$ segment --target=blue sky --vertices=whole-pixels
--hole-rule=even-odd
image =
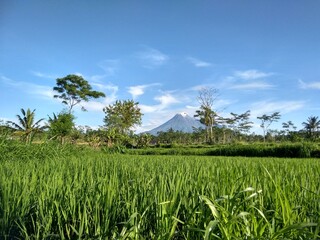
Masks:
[[[144,115],[142,126],[136,128],[138,132],[151,129],[161,124],[179,112],[187,112],[191,117],[199,106],[197,99],[198,91],[203,87],[211,87],[219,89],[219,96],[213,108],[225,117],[231,112],[242,113],[250,109],[255,125],[253,131],[259,132],[259,122],[255,117],[280,110],[282,118],[273,128],[280,127],[282,122],[293,121],[298,128],[302,128],[301,123],[311,115],[320,116],[319,96],[320,88],[320,1],[315,0],[299,1],[293,0],[245,1],[204,1],[111,1],[93,0],[48,1],[38,0],[23,1],[1,0],[0,8],[0,118],[4,120],[15,120],[15,115],[20,113],[20,108],[36,109],[36,118],[44,118],[60,111],[65,107],[54,97],[52,90],[58,77],[63,77],[69,74],[81,74],[96,90],[103,91],[107,97],[103,99],[95,100],[83,104],[89,112],[81,112],[80,107],[75,109],[76,121],[77,125],[88,125],[94,127],[103,125],[104,114],[102,108],[118,100],[133,99],[138,102]]]

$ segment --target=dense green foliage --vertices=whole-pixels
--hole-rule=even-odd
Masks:
[[[55,114],[54,113],[52,119],[50,116],[48,121],[49,123],[49,129],[48,134],[51,140],[52,139],[60,139],[61,143],[63,143],[66,136],[67,137],[71,133],[74,128],[74,116],[71,114],[66,112],[62,112],[57,115]]]
[[[125,134],[129,134],[131,128],[137,125],[140,125],[141,123],[142,114],[140,109],[138,106],[138,102],[134,102],[133,100],[125,100],[123,101],[117,101],[113,104],[106,106],[103,110],[105,114],[104,121],[105,125],[107,129],[115,129],[117,133]]]
[[[175,144],[169,144],[161,145],[153,147],[138,149],[126,149],[126,153],[130,154],[145,155],[187,155],[210,156],[232,156],[255,157],[270,157],[293,158],[308,158],[312,157],[319,158],[320,156],[320,147],[317,143],[305,142],[303,143],[277,143],[263,144],[259,143],[253,144],[233,144],[225,145],[227,144],[213,145],[203,145],[187,146]]]
[[[140,156],[109,154],[99,151],[67,145],[42,144],[26,145],[9,141],[4,136],[0,141],[0,239],[319,239],[320,205],[319,199],[320,163],[317,159],[288,159],[266,158],[221,157],[182,156]]]

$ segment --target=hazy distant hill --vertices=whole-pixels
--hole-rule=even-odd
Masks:
[[[165,132],[169,130],[169,129],[173,129],[175,131],[180,131],[188,133],[194,132],[194,128],[205,128],[203,124],[202,125],[199,121],[185,113],[180,113],[178,114],[177,114],[172,118],[163,124],[147,132],[148,133],[153,135],[157,135],[158,132]]]

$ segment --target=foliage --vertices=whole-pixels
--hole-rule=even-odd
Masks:
[[[53,117],[49,117],[49,135],[51,139],[59,139],[63,144],[66,137],[71,134],[74,128],[74,116],[70,113],[64,112],[62,112],[57,115],[53,112]]]
[[[259,116],[256,118],[261,120],[261,124],[260,126],[263,130],[263,134],[264,140],[265,142],[266,135],[268,131],[269,126],[274,122],[277,122],[280,118],[281,116],[279,112],[275,112],[270,115],[263,114],[262,116]]]
[[[92,89],[91,85],[81,76],[75,75],[70,74],[72,75],[66,75],[68,76],[62,78],[58,78],[56,81],[56,86],[52,89],[58,93],[53,97],[56,98],[62,99],[62,103],[68,106],[68,110],[70,114],[74,106],[78,104],[82,101],[89,101],[90,98],[94,98],[105,97],[105,94],[102,92],[92,90]],[[85,111],[85,107],[81,107],[83,108],[81,109]]]
[[[138,135],[137,143],[137,147],[142,148],[148,147],[152,138],[153,137],[149,134],[147,133],[143,133]]]
[[[250,110],[249,110],[244,113],[240,114],[237,114],[232,112],[231,115],[232,116],[229,120],[228,118],[230,124],[231,124],[234,131],[241,133],[248,133],[252,127],[253,122],[249,121],[250,115]]]
[[[207,133],[207,142],[213,142],[213,128],[216,123],[216,118],[218,117],[217,112],[212,109],[213,105],[216,100],[218,96],[218,90],[213,88],[202,88],[199,92],[198,101],[200,105],[200,109],[195,112],[197,113],[193,116],[195,117],[199,117],[202,124],[206,125]]]
[[[26,112],[22,107],[21,110],[22,115],[16,115],[18,119],[18,123],[17,123],[10,121],[6,122],[11,125],[15,131],[16,134],[21,137],[21,139],[27,143],[31,143],[33,138],[36,133],[41,131],[45,129],[47,127],[45,126],[41,126],[40,123],[44,120],[43,118],[37,121],[35,121],[35,109],[32,111],[28,108]]]
[[[160,145],[159,147],[152,147],[144,149],[129,149],[125,152],[129,154],[146,155],[179,155],[212,156],[232,156],[255,157],[267,157],[290,158],[307,158],[311,157],[318,158],[320,157],[320,147],[313,143],[309,143],[292,143],[270,144],[234,144],[228,145],[224,144],[204,147],[203,145],[189,146],[185,146],[173,144]]]
[[[320,129],[320,119],[318,117],[312,116],[308,118],[307,121],[302,123],[307,131],[310,138],[315,138],[319,129]]]
[[[312,159],[242,158],[236,157],[139,156],[109,155],[99,151],[82,148],[71,145],[43,144],[25,145],[9,141],[0,156],[0,239],[294,239],[319,239],[319,226],[320,214],[319,191],[320,171],[319,162]]]
[[[116,101],[115,103],[105,107],[103,110],[106,115],[104,119],[104,122],[107,129],[116,129],[117,132],[128,135],[130,133],[130,129],[135,126],[141,124],[141,122],[142,114],[140,108],[138,106],[139,103],[132,100],[126,100],[122,101]]]

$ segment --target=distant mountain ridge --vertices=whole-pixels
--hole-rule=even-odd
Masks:
[[[199,122],[199,121],[194,118],[189,116],[188,114],[183,112],[184,113],[179,113],[169,120],[161,125],[153,129],[146,132],[152,135],[158,135],[158,132],[165,132],[171,129],[175,131],[181,131],[187,133],[192,133],[194,130],[194,128],[205,128],[205,126]]]

